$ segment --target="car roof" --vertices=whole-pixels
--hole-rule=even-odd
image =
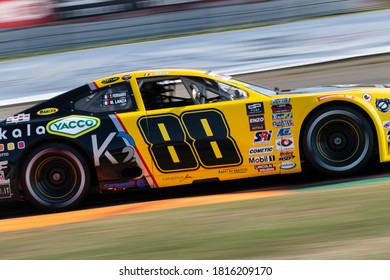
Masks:
[[[176,76],[180,75],[183,76],[201,76],[205,77],[210,71],[206,70],[196,69],[187,69],[173,68],[165,69],[152,69],[132,71],[119,73],[108,76],[94,80],[90,84],[95,85],[93,86],[99,88],[109,84],[113,84],[125,80],[132,78],[130,77],[141,78],[151,77],[166,76],[171,76],[169,75]]]

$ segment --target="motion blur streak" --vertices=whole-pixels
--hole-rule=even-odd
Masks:
[[[284,195],[292,192],[290,191],[278,190],[271,190],[269,191],[264,191],[245,193],[239,193],[215,195],[204,196],[185,198],[181,198],[158,201],[145,202],[93,209],[62,213],[43,215],[33,217],[17,218],[4,220],[0,221],[0,232],[3,232],[36,228],[50,226],[101,219],[114,216],[139,213],[164,210],[176,208],[214,204],[239,201],[246,200],[263,198],[275,196]]]

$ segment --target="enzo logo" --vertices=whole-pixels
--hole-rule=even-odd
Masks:
[[[46,128],[49,133],[53,134],[72,138],[76,138],[93,130],[100,126],[100,119],[93,117],[83,116],[79,116],[73,115],[75,116],[70,116],[54,120],[48,123]]]

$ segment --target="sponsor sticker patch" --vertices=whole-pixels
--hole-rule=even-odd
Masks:
[[[13,124],[17,123],[30,121],[30,114],[26,114],[22,113],[15,116],[11,116],[6,119],[6,123],[9,124]]]
[[[249,158],[249,164],[255,164],[269,162],[274,162],[276,158],[275,155],[269,155],[267,156],[261,156]]]
[[[375,103],[377,110],[383,113],[387,113],[390,109],[390,100],[387,98],[378,98]]]
[[[279,150],[290,150],[294,149],[294,142],[293,138],[284,138],[286,139],[277,140],[276,143],[276,149]]]
[[[276,167],[272,164],[263,164],[261,165],[257,165],[253,167],[257,170],[257,171],[261,173],[264,172],[271,172],[276,170]]]
[[[280,169],[287,170],[292,169],[296,167],[296,164],[293,162],[284,162],[279,165]]]
[[[255,133],[254,138],[253,144],[265,143],[270,142],[270,141],[272,137],[272,130],[267,130],[263,131],[259,131]]]
[[[257,102],[259,103],[254,103],[246,104],[247,114],[247,115],[251,115],[264,114],[264,109],[263,102]]]
[[[104,79],[102,82],[102,84],[109,84],[114,82],[120,79],[118,78],[120,77],[112,77],[110,78]]]
[[[40,116],[42,116],[51,115],[56,113],[60,110],[57,108],[47,108],[39,110],[36,114]]]
[[[263,146],[265,147],[260,147],[254,148],[254,147],[249,149],[249,155],[254,155],[261,154],[272,153],[274,151],[274,147],[272,146]]]
[[[48,133],[61,136],[72,138],[76,138],[94,130],[100,126],[100,119],[95,117],[83,116],[72,115],[72,116],[65,117],[58,119],[52,121],[47,124],[46,128]]]
[[[250,131],[263,130],[265,129],[264,115],[252,115],[254,116],[249,116]]]

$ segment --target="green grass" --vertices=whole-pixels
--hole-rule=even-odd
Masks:
[[[390,259],[390,187],[388,182],[362,187],[352,187],[341,189],[323,189],[298,192],[283,196],[239,202],[200,206],[121,216],[101,220],[20,231],[0,233],[0,259]]]

